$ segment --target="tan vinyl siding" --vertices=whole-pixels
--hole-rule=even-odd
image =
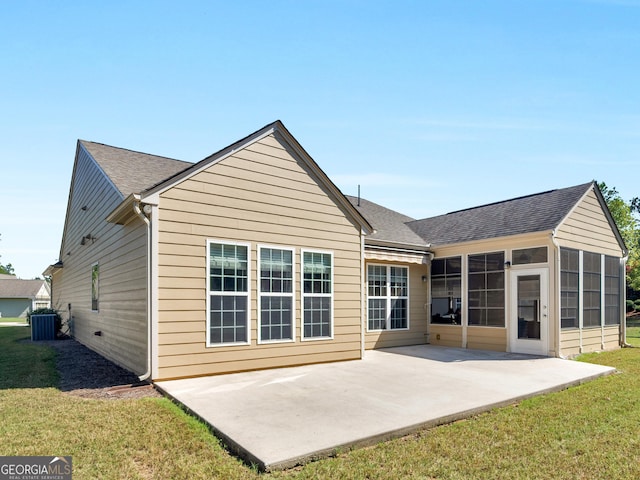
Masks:
[[[568,330],[562,330],[560,337],[560,354],[565,357],[571,357],[577,355],[581,353],[581,340],[580,342],[581,333],[579,329],[572,329]]]
[[[505,328],[477,327],[471,326],[467,328],[467,348],[485,350],[506,351],[507,347],[507,329]]]
[[[62,253],[63,268],[53,276],[53,306],[61,311],[67,321],[69,316],[68,305],[71,304],[71,332],[77,340],[118,364],[136,373],[143,373],[146,369],[146,264],[146,228],[140,220],[123,226],[111,224],[105,221],[108,214],[122,201],[122,197],[80,146],[74,171],[68,209]],[[99,263],[99,311],[91,311],[91,270],[94,263]],[[95,237],[95,241],[87,240],[83,246],[80,241],[86,234]],[[93,333],[100,331],[102,335],[98,336]]]
[[[598,351],[602,351],[602,328],[588,328],[582,330],[582,353],[586,353]]]
[[[621,249],[595,193],[591,190],[565,220],[557,231],[557,240],[561,246],[570,248],[621,257]]]
[[[583,329],[582,331],[577,329],[563,330],[561,334],[561,355],[569,357],[584,353],[606,350],[611,350],[619,348],[619,336],[620,334],[619,325],[609,326]]]
[[[463,330],[461,326],[451,325],[430,324],[429,343],[433,345],[459,348],[463,348]]]
[[[306,165],[272,135],[251,144],[161,193],[159,202],[158,287],[158,378],[175,378],[361,358],[361,244],[359,228],[350,221]],[[250,345],[206,347],[207,240],[242,242],[250,245]],[[294,249],[295,342],[257,344],[258,277],[257,266],[259,244]],[[334,270],[333,274],[334,336],[332,340],[301,340],[301,299],[300,286],[301,252],[305,248],[333,253]]]
[[[607,326],[603,328],[604,346],[604,350],[610,350],[614,349],[619,348],[620,344],[620,327],[617,325],[613,326]]]
[[[396,330],[366,331],[365,336],[365,348],[370,349],[422,344],[427,343],[428,313],[428,282],[423,282],[421,278],[429,273],[427,265],[405,264],[394,262],[374,261],[366,262],[366,265],[373,264],[409,267],[409,329]],[[368,300],[365,304],[365,311],[367,311]],[[365,329],[368,322],[365,318]],[[365,269],[365,282],[366,280],[366,267]]]

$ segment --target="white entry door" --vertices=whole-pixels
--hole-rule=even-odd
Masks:
[[[549,317],[548,294],[548,269],[540,268],[541,269],[511,270],[511,295],[510,351],[520,353],[539,355],[548,355],[548,327]]]

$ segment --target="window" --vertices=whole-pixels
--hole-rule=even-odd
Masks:
[[[505,302],[504,285],[505,281],[504,268],[504,251],[468,256],[468,321],[468,325],[505,327]]]
[[[332,338],[333,296],[333,254],[325,252],[307,251],[302,250],[302,288],[303,320],[302,339]]]
[[[294,340],[293,314],[294,308],[293,285],[293,259],[294,253],[292,249],[284,249],[264,247],[259,247],[259,296],[260,300],[259,317],[259,340],[263,342]]]
[[[597,327],[601,325],[601,255],[589,252],[583,252],[583,327]]]
[[[512,264],[515,265],[531,264],[536,263],[547,263],[548,254],[547,253],[547,247],[536,247],[532,248],[513,250],[512,255]]]
[[[605,256],[605,325],[617,325],[620,323],[621,285],[621,274],[620,259],[615,257]]]
[[[461,293],[461,286],[462,268],[461,257],[452,257],[432,260],[431,265],[431,295],[432,301],[431,322],[435,324],[461,324],[461,310],[462,306]]]
[[[99,311],[99,263],[92,264],[91,292],[91,310],[95,311]]]
[[[208,274],[208,345],[245,344],[249,342],[248,306],[249,300],[249,246],[244,244],[213,242],[209,241],[208,246],[209,269]]]
[[[408,267],[377,265],[368,265],[367,270],[368,300],[368,330],[385,330],[408,329]]]
[[[578,309],[579,307],[579,251],[565,248],[560,248],[561,266],[561,328],[579,328],[579,323]]]

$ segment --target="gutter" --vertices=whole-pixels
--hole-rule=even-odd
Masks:
[[[151,307],[151,297],[152,291],[151,287],[152,283],[151,272],[151,222],[145,213],[141,210],[140,206],[141,204],[139,196],[135,196],[135,200],[133,206],[134,211],[139,218],[145,223],[147,231],[147,288],[146,310],[147,326],[147,367],[145,373],[137,378],[141,381],[145,381],[150,378],[152,369],[152,342]]]

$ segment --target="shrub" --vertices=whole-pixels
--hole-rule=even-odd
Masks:
[[[634,305],[635,305],[635,309],[636,311],[640,311],[640,299],[636,299],[638,300],[635,300]]]
[[[633,300],[626,300],[626,310],[627,312],[631,312],[635,310],[635,305]]]
[[[27,324],[31,324],[31,315],[54,314],[55,316],[55,324],[56,338],[61,330],[62,324],[62,319],[58,311],[52,308],[39,308],[27,313]]]

